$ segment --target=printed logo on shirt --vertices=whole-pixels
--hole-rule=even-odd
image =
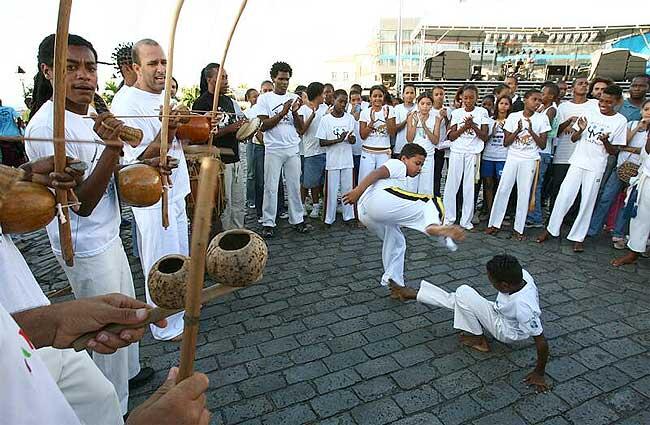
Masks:
[[[332,130],[333,134],[338,138],[339,138],[345,133],[350,131],[347,128],[343,127],[334,127]]]
[[[293,126],[293,117],[291,113],[288,113],[282,118],[278,124],[289,125]],[[282,110],[284,106],[283,102],[275,107],[271,109],[273,115],[271,116],[275,116],[279,114]]]
[[[588,134],[587,141],[602,146],[603,142],[600,140],[600,136],[608,133],[605,128],[597,123],[593,124],[589,124],[586,130],[587,134]]]

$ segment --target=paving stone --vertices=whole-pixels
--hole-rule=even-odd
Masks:
[[[520,416],[511,409],[504,409],[494,413],[482,417],[473,422],[474,425],[526,425],[526,421]]]
[[[493,412],[501,409],[511,404],[522,396],[511,386],[504,382],[500,381],[487,385],[476,391],[470,396],[477,402],[487,411]]]
[[[455,425],[469,423],[473,419],[486,412],[474,401],[467,395],[464,395],[442,405],[433,408],[432,413],[445,425]]]
[[[587,379],[578,378],[559,384],[552,389],[553,393],[561,398],[573,408],[594,397],[601,394],[601,390],[586,380]]]
[[[239,389],[245,397],[249,398],[253,397],[277,390],[286,386],[286,381],[282,373],[275,373],[271,374],[265,375],[246,380],[238,385]]]
[[[362,350],[358,349],[351,350],[329,356],[323,360],[327,366],[330,371],[336,371],[350,367],[364,362],[368,360],[368,356]]]
[[[341,412],[349,410],[360,403],[359,399],[349,390],[341,390],[332,392],[313,398],[310,402],[313,409],[319,417],[324,418],[334,415]]]
[[[572,356],[573,358],[589,368],[590,369],[595,370],[600,368],[617,360],[614,356],[608,353],[602,349],[598,347],[590,347],[584,349],[577,353]]]
[[[291,367],[293,364],[289,358],[281,354],[275,356],[265,357],[251,361],[246,363],[246,367],[251,377],[274,372]]]
[[[529,395],[517,401],[514,405],[516,412],[526,420],[532,423],[538,422],[560,414],[568,410],[569,406],[554,394],[548,392],[546,393],[538,393]]]
[[[644,425],[650,423],[650,411],[645,411],[647,412],[642,412],[638,414],[623,420],[617,423],[617,425],[639,425],[643,424]]]
[[[606,366],[604,368],[584,374],[583,377],[604,392],[608,392],[627,384],[631,379],[626,373],[612,366]]]
[[[360,424],[373,424],[381,425],[393,422],[403,416],[402,411],[393,400],[389,398],[385,398],[377,401],[363,404],[355,408],[351,411],[352,417]]]
[[[619,416],[612,410],[597,400],[591,400],[565,413],[565,417],[569,418],[569,421],[575,424],[604,425],[610,424],[619,419]]]
[[[283,372],[288,383],[291,384],[310,380],[329,373],[328,369],[322,361],[316,361],[300,365],[284,370]]]
[[[629,338],[621,338],[619,339],[614,339],[602,342],[599,346],[611,354],[619,358],[624,358],[643,353],[647,350],[642,346]]]
[[[227,368],[227,367],[247,362],[261,357],[256,347],[246,347],[221,354],[217,357],[218,361],[222,368]]]
[[[514,371],[519,369],[515,364],[504,358],[492,358],[494,359],[489,359],[474,365],[470,368],[480,379],[487,383],[492,382],[498,378],[505,376]]]
[[[636,391],[631,387],[624,387],[607,394],[600,398],[599,400],[622,416],[627,416],[641,410],[647,410],[648,405],[650,404],[650,400],[643,395]]]
[[[348,387],[362,380],[360,376],[352,369],[345,369],[340,371],[325,375],[314,380],[313,383],[316,387],[319,394],[327,393],[339,389]]]
[[[247,399],[243,401],[227,406],[222,409],[222,414],[226,423],[237,423],[245,420],[254,418],[270,412],[273,410],[273,406],[269,400],[264,397],[256,397],[258,398]]]
[[[423,384],[432,382],[436,378],[440,376],[439,372],[434,368],[425,364],[422,364],[408,368],[399,370],[390,375],[401,388],[406,390],[418,387]]]
[[[643,378],[638,380],[637,380],[630,385],[637,391],[645,396],[645,397],[650,398],[650,376],[647,376]]]
[[[390,338],[368,344],[363,347],[363,351],[371,358],[375,358],[383,356],[387,354],[392,353],[399,350],[403,348],[402,344],[396,339]]]
[[[210,378],[210,390],[206,393],[207,407],[213,411],[219,410],[223,407],[232,403],[242,400],[242,398],[235,385],[230,385],[217,388],[214,388],[212,384],[212,378]]]
[[[372,378],[376,376],[383,375],[394,371],[400,368],[396,361],[392,357],[388,356],[383,356],[385,357],[376,358],[360,364],[355,367],[357,371],[364,379],[368,379]]]
[[[458,396],[481,386],[481,382],[478,377],[467,370],[463,370],[442,377],[435,380],[432,386],[437,389],[445,398],[450,399],[456,398]]]
[[[307,404],[300,404],[282,410],[276,411],[270,414],[266,415],[262,418],[262,424],[267,425],[283,425],[288,423],[299,424],[306,424],[311,422],[316,419],[316,415]]]
[[[316,343],[328,341],[334,338],[334,337],[330,330],[326,327],[320,327],[295,335],[296,340],[298,341],[300,345],[311,345]]]
[[[649,374],[650,374],[650,357],[643,355],[639,355],[637,356],[631,357],[618,362],[613,365],[623,371],[630,376],[635,379],[637,379]]]
[[[432,413],[423,412],[397,421],[392,424],[397,425],[442,425],[442,424],[435,415],[431,414]]]
[[[356,348],[367,346],[368,342],[366,339],[361,333],[357,332],[340,337],[330,339],[326,343],[331,350],[336,353],[347,351]]]
[[[376,326],[362,332],[363,336],[370,342],[374,342],[385,339],[393,337],[400,334],[402,332],[395,325],[391,323],[387,323],[382,325]]]
[[[392,393],[397,389],[395,382],[386,376],[380,376],[375,378],[367,380],[364,380],[352,388],[358,397],[365,402],[371,401]]]
[[[243,365],[240,365],[228,368],[216,370],[208,375],[210,380],[210,388],[216,388],[238,382],[245,380],[249,377],[246,367]]]
[[[434,353],[425,345],[420,345],[418,346],[412,347],[393,353],[393,358],[403,367],[408,367],[425,361],[430,359],[434,357]]]
[[[637,330],[632,327],[621,321],[616,321],[607,323],[594,327],[594,329],[604,335],[604,336],[609,338],[614,337],[614,338],[626,336],[637,332]]]
[[[548,363],[545,372],[555,380],[560,381],[565,381],[576,377],[589,370],[581,364],[569,357],[554,358],[553,361]]]
[[[429,410],[436,405],[443,401],[443,397],[433,388],[426,385],[420,388],[408,391],[402,392],[393,396],[393,398],[397,404],[407,415],[424,410]]]
[[[316,392],[311,384],[304,382],[302,382],[297,384],[291,385],[281,389],[274,391],[270,394],[270,397],[278,408],[282,408],[294,404],[306,401],[316,396]]]
[[[297,364],[311,362],[328,356],[331,352],[327,346],[328,345],[322,344],[311,345],[302,347],[298,349],[292,351],[288,353],[289,357]]]

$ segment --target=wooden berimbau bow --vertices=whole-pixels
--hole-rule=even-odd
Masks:
[[[167,163],[169,123],[171,109],[170,105],[171,101],[171,89],[174,53],[174,46],[176,30],[181,10],[185,0],[178,0],[172,17],[167,56],[165,83],[162,117],[162,123],[160,135],[161,139],[160,156],[160,164],[164,167]],[[162,205],[162,223],[164,228],[169,227],[168,204],[169,177],[165,175],[162,176],[163,182]]]
[[[226,43],[224,49],[218,72],[217,77],[215,89],[213,96],[213,105],[212,110],[213,114],[217,112],[218,108],[220,93],[222,78],[223,71],[225,66],[225,63],[230,45],[232,39],[239,21],[247,4],[247,0],[242,0],[239,10],[234,21]],[[209,150],[212,146],[214,137],[211,135],[208,142]]]
[[[54,64],[53,101],[54,105],[53,116],[53,128],[55,172],[63,173],[66,166],[65,129],[65,115],[66,93],[65,78],[67,63],[68,37],[72,0],[60,0],[56,34],[55,39]],[[63,259],[68,266],[73,266],[73,260],[74,256],[68,208],[62,207],[68,205],[67,190],[56,189],[56,200],[59,211],[59,219],[58,224],[61,249]]]

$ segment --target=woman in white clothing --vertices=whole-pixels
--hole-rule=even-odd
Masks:
[[[436,114],[431,114],[433,103],[433,95],[429,92],[425,92],[417,98],[417,110],[411,112],[407,119],[406,141],[410,143],[415,143],[423,147],[427,154],[426,158],[420,173],[411,179],[409,189],[413,192],[426,195],[433,197],[433,179],[435,146],[439,143],[441,124],[446,118],[446,112],[442,109]]]
[[[390,138],[396,134],[396,122],[394,109],[385,103],[387,96],[386,90],[383,86],[375,85],[370,90],[371,107],[362,111],[359,119],[360,127],[359,131],[362,142],[362,151],[358,181],[363,180],[369,173],[378,168],[391,157]]]

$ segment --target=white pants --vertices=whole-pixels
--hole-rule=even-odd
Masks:
[[[337,199],[337,195],[340,189],[343,194],[351,191],[353,184],[353,169],[351,168],[344,169],[326,170],[326,206],[325,223],[330,224],[334,223],[336,219]],[[354,207],[350,204],[343,204],[343,220],[348,221],[354,219]]]
[[[434,192],[433,176],[434,172],[434,156],[433,153],[427,156],[420,172],[417,176],[409,179],[411,184],[410,189],[413,192],[430,196],[433,196]]]
[[[162,225],[161,208],[132,208],[134,217],[137,224],[140,259],[145,280],[145,290],[147,303],[156,306],[150,297],[147,283],[149,273],[153,265],[163,256],[172,254],[189,255],[189,232],[184,198],[168,204],[169,227],[165,229]],[[181,334],[184,327],[183,316],[184,312],[179,312],[167,318],[167,327],[159,328],[154,325],[150,325],[152,336],[159,340],[169,340]]]
[[[537,167],[538,160],[520,160],[508,158],[505,163],[495,196],[488,225],[493,227],[500,228],[507,209],[509,198],[515,182],[517,185],[517,199],[514,229],[518,233],[523,234],[527,215],[532,185]]]
[[[465,331],[474,335],[483,335],[483,327],[500,342],[508,343],[513,341],[505,336],[503,330],[503,320],[494,308],[494,302],[488,301],[472,288],[466,285],[462,285],[453,293],[449,293],[438,287],[423,280],[417,295],[417,301],[426,304],[454,310],[454,328]]]
[[[301,167],[300,158],[297,145],[296,147],[275,149],[270,150],[267,146],[265,150],[264,163],[264,186],[263,209],[263,219],[262,224],[266,227],[276,227],[275,219],[277,210],[278,198],[278,187],[282,172],[283,170],[286,181],[287,195],[289,207],[289,224],[298,224],[303,222],[303,207],[300,196],[300,183]]]
[[[474,228],[471,222],[474,212],[475,176],[477,160],[477,155],[469,153],[460,153],[451,151],[449,157],[448,170],[443,198],[445,213],[445,224],[453,224],[456,220],[456,201],[457,193],[460,187],[461,181],[463,182],[463,196],[462,213],[459,225],[468,230]]]
[[[370,188],[371,192],[366,191],[358,207],[359,219],[369,230],[375,232],[383,242],[382,251],[382,259],[384,271],[381,281],[381,285],[387,285],[390,279],[399,285],[404,287],[404,260],[406,249],[406,241],[400,227],[407,227],[425,233],[428,226],[441,223],[441,214],[433,200],[421,195],[411,194],[403,191],[397,194],[392,193],[385,189]]]
[[[69,281],[77,299],[114,293],[118,293],[135,298],[135,292],[130,267],[120,238],[116,238],[103,253],[90,257],[75,257],[73,267],[68,267],[61,256],[56,256],[57,260],[62,267]],[[114,386],[124,415],[128,411],[128,380],[138,374],[140,370],[139,355],[139,344],[135,343],[119,350],[115,353],[108,355],[93,352],[92,357],[97,366]]]
[[[589,227],[603,173],[602,171],[592,171],[570,165],[565,178],[560,187],[549,221],[547,228],[548,232],[555,237],[559,236],[562,223],[565,216],[575,200],[579,191],[581,195],[581,200],[578,214],[566,239],[576,242],[583,242]]]
[[[62,350],[49,347],[36,350],[38,354],[63,394],[82,424],[93,425],[98,424],[114,425],[123,423],[122,415],[126,413],[125,407],[121,407],[114,386],[100,371],[85,351],[76,353],[73,349]]]
[[[243,173],[243,168],[240,162],[225,164],[225,170],[224,175],[226,206],[221,216],[221,219],[224,230],[228,230],[244,227],[245,213],[245,177]]]
[[[637,197],[638,204],[636,217],[632,218],[630,222],[630,238],[628,242],[628,248],[638,253],[644,253],[646,250],[646,246],[650,232],[650,178],[646,177],[641,177],[641,181],[637,187],[638,192]]]
[[[360,161],[359,169],[358,182],[360,182],[371,172],[376,169],[383,165],[386,161],[390,159],[390,155],[386,153],[378,153],[370,152],[366,150],[362,150]]]

